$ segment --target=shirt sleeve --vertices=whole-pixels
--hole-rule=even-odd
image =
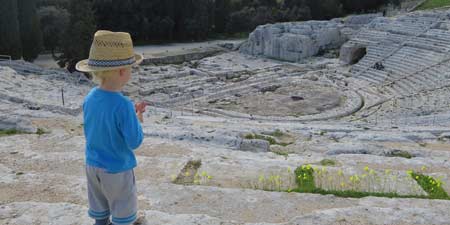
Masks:
[[[134,106],[130,101],[126,101],[123,107],[119,110],[119,128],[124,138],[125,142],[129,148],[133,149],[137,149],[141,144],[143,140],[143,133],[141,125],[136,115]]]

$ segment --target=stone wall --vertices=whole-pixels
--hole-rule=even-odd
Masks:
[[[340,18],[327,21],[317,21],[295,22],[262,25],[257,27],[250,35],[248,40],[240,47],[240,52],[252,55],[264,56],[270,58],[287,61],[295,62],[318,54],[325,51],[338,48],[343,44],[357,31],[363,26],[369,23],[375,18],[380,16],[380,14],[372,14],[368,15],[350,16],[346,18]]]

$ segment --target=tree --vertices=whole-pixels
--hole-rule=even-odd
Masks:
[[[339,0],[322,0],[320,7],[321,7],[322,17],[324,19],[330,19],[342,16],[343,14],[342,5]]]
[[[306,0],[306,6],[309,7],[311,14],[312,19],[319,20],[317,19],[322,19],[321,4],[322,1],[316,0]],[[359,1],[361,0],[357,0]]]
[[[253,24],[250,23],[251,19],[255,13],[255,9],[253,8],[245,7],[239,11],[231,13],[230,18],[227,24],[227,32],[232,33],[242,32],[249,31],[253,29],[254,29]]]
[[[71,72],[75,71],[75,66],[78,61],[88,58],[89,52],[93,37],[93,35],[96,29],[93,10],[92,9],[92,2],[88,0],[71,0],[69,7],[70,18],[68,27],[63,35],[64,37],[62,41],[62,55],[58,59],[58,64],[62,67],[66,67]]]
[[[56,58],[55,53],[56,49],[60,48],[63,37],[64,32],[67,28],[69,20],[69,14],[67,10],[62,8],[58,8],[54,6],[46,6],[39,9],[38,13],[40,20],[41,28],[43,35],[43,42],[45,49],[50,50],[54,58]]]
[[[185,29],[186,34],[190,39],[199,40],[207,38],[210,29],[208,5],[209,0],[197,0],[193,1],[187,1],[190,7],[194,13],[188,13],[184,21]]]
[[[1,4],[0,11],[0,54],[9,55],[14,59],[19,59],[22,57],[22,53],[18,17],[17,0],[0,0],[0,6]]]
[[[58,8],[68,8],[69,6],[69,1],[71,0],[38,0],[37,3],[37,5],[38,9],[42,7],[50,6],[54,6]]]
[[[19,15],[18,15],[20,27],[20,31],[22,47],[22,53],[24,60],[32,62],[37,58],[43,46],[42,41],[42,33],[40,29],[40,24],[38,16],[36,11],[36,0],[18,0],[18,9]]]
[[[305,1],[306,0],[285,0],[280,3],[280,8],[279,15],[277,19],[277,20],[281,22],[296,21],[303,21],[310,20],[311,18],[311,12]]]
[[[230,0],[216,0],[215,2],[215,6],[214,31],[217,33],[224,33],[225,31],[227,22],[229,19],[230,14],[231,10],[231,5]]]

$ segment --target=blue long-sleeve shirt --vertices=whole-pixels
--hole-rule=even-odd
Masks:
[[[137,163],[133,150],[139,147],[143,140],[143,135],[142,128],[137,118],[134,106],[130,100],[119,92],[107,91],[96,87],[91,90],[89,94],[85,97],[83,105],[84,128],[84,132],[86,139],[86,147],[85,151],[87,164],[96,167],[103,168],[110,173],[116,173],[128,170],[136,167]]]

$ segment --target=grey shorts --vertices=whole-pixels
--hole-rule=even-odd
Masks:
[[[86,171],[88,190],[89,209],[88,212],[89,216],[94,219],[105,219],[112,215],[112,221],[114,225],[124,225],[131,224],[136,220],[137,212],[137,195],[135,181],[134,171],[130,170],[118,173],[108,173],[103,169],[86,165]]]

